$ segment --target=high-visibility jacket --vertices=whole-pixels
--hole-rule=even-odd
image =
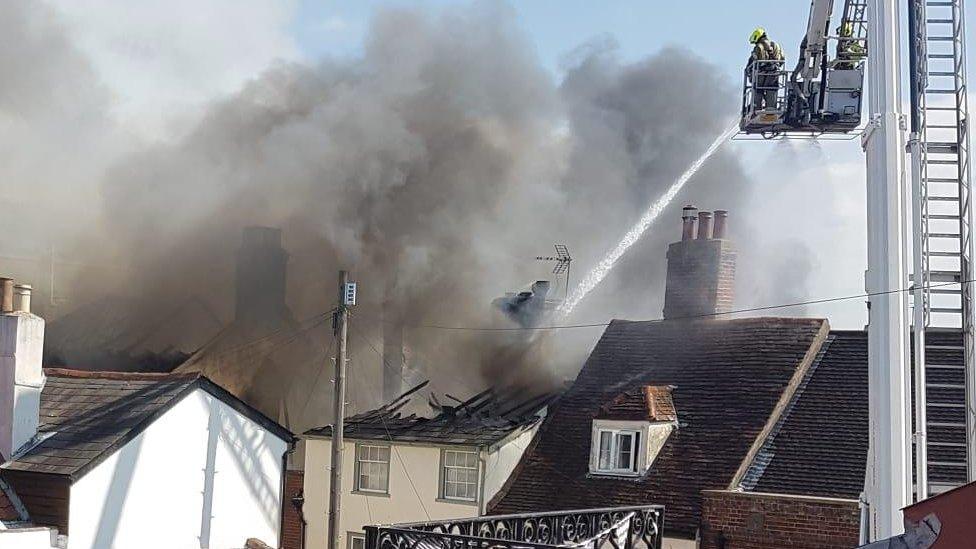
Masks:
[[[785,59],[782,49],[779,45],[767,37],[764,37],[755,44],[752,55],[752,60],[766,61],[767,60],[778,60],[780,61]]]

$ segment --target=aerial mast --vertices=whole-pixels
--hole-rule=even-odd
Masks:
[[[868,0],[868,102],[869,122],[862,137],[862,146],[866,154],[868,263],[865,281],[869,299],[868,355],[869,367],[869,456],[865,491],[870,514],[868,534],[873,541],[902,533],[901,509],[911,502],[911,467],[908,374],[907,318],[906,295],[900,289],[907,286],[906,228],[907,210],[905,175],[905,120],[901,112],[900,23],[898,3],[887,0]]]

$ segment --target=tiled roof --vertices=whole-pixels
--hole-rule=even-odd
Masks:
[[[283,438],[290,440],[291,436],[286,430],[247,406],[199,374],[161,374],[81,371],[58,369],[45,369],[47,378],[41,396],[40,422],[36,444],[3,465],[3,470],[56,474],[76,478],[96,465],[141,432],[153,421],[192,390],[202,388]]]
[[[831,334],[791,401],[754,458],[741,483],[743,489],[759,492],[829,497],[855,498],[863,490],[868,438],[868,385],[867,332],[838,331]]]
[[[856,499],[863,488],[868,446],[868,339],[865,331],[833,331],[790,402],[746,470],[740,485],[746,491]],[[927,335],[927,358],[944,368],[929,369],[929,383],[964,383],[961,352],[952,352],[951,347],[961,345],[960,333],[930,331]],[[951,437],[955,434],[938,427],[930,427],[929,440],[935,442],[959,442]],[[955,418],[929,416],[933,422],[964,421],[963,417]],[[936,468],[931,474],[936,480],[949,481],[958,479],[940,477],[943,473]],[[944,451],[938,446],[933,446],[931,451]],[[938,461],[943,456],[936,454],[932,461]]]
[[[657,386],[647,385],[637,387],[622,393],[603,406],[596,417],[600,419],[644,421],[675,421],[677,417],[672,396],[673,386]]]
[[[550,413],[501,495],[492,506],[493,514],[641,504],[663,504],[666,508],[666,533],[691,539],[699,523],[702,489],[725,489],[800,367],[812,361],[828,329],[823,319],[753,318],[729,320],[643,322],[614,321],[605,331],[570,390],[551,408]],[[673,398],[680,426],[672,433],[647,473],[640,478],[593,478],[588,472],[592,420],[603,405],[622,392],[642,385],[674,385]]]
[[[28,517],[22,510],[22,506],[15,505],[16,495],[8,484],[0,478],[0,522],[26,521]]]
[[[502,397],[489,390],[483,392],[456,406],[433,405],[440,411],[434,417],[419,417],[413,414],[405,416],[399,412],[408,402],[409,397],[427,385],[426,381],[383,407],[347,418],[344,424],[344,438],[352,440],[378,440],[404,442],[420,442],[477,446],[489,446],[502,440],[514,432],[532,426],[541,420],[541,411],[554,397],[548,394],[528,398]],[[333,427],[329,425],[307,431],[305,435],[313,437],[331,437]]]

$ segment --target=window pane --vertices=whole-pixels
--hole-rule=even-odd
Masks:
[[[599,441],[600,446],[599,453],[599,459],[598,468],[602,470],[608,470],[612,468],[611,455],[612,433],[604,431],[601,431]]]
[[[475,500],[477,495],[478,473],[478,466],[477,453],[453,450],[445,450],[443,454],[443,464],[442,477],[443,481],[442,492],[443,497],[449,499],[456,499]]]
[[[617,435],[617,469],[630,469],[631,465],[632,445],[633,434],[627,434],[621,433]]]

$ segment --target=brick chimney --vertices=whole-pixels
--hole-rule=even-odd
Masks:
[[[285,300],[287,253],[281,246],[281,230],[277,228],[256,226],[244,228],[242,243],[237,255],[235,320],[240,323],[258,325],[276,322],[288,314]]]
[[[704,317],[718,313],[730,311],[733,307],[736,254],[731,242],[726,237],[728,213],[718,209],[713,216],[712,212],[698,212],[695,207],[690,205],[683,208],[682,223],[682,240],[670,244],[667,255],[668,263],[664,311],[664,319]]]
[[[10,278],[0,278],[0,453],[3,459],[8,459],[20,448],[31,440],[37,432],[39,420],[40,395],[45,381],[42,366],[42,358],[45,322],[42,318],[30,312],[30,301],[31,287],[27,285],[15,286]]]

